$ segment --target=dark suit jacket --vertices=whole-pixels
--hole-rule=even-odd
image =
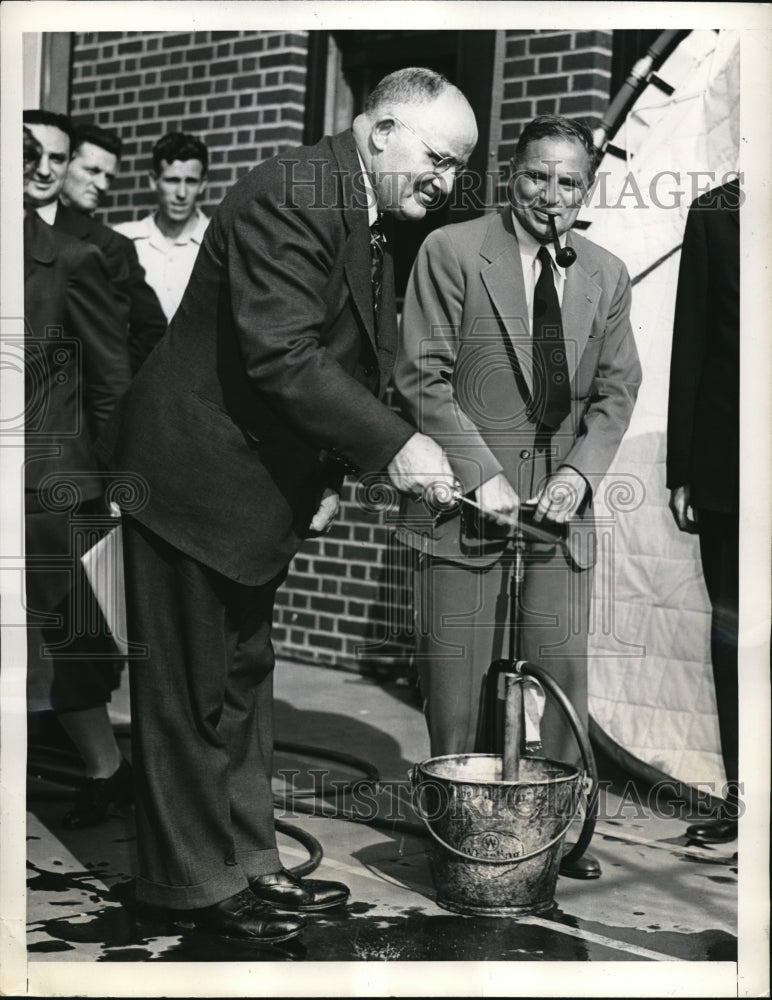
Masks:
[[[105,438],[104,453],[113,467],[142,474],[149,488],[147,505],[133,516],[173,545],[229,578],[255,585],[273,578],[285,566],[302,541],[329,474],[324,457],[333,452],[364,470],[382,470],[414,430],[375,397],[384,390],[392,369],[396,337],[391,259],[385,268],[380,327],[376,335],[372,298],[368,218],[353,136],[348,132],[263,162],[240,180],[213,214],[186,291],[167,334],[139,372]]]
[[[739,510],[739,284],[740,280],[739,239],[740,185],[735,181],[709,191],[689,206],[679,272],[671,358],[667,436],[667,487],[690,485],[692,506],[726,513]]]
[[[572,231],[566,241],[577,251],[577,260],[567,271],[561,311],[571,387],[572,410],[545,449],[538,447],[537,427],[529,415],[534,361],[518,242],[508,207],[500,214],[446,227],[428,236],[415,263],[406,295],[394,383],[407,413],[420,429],[444,446],[465,494],[502,471],[522,500],[533,497],[548,474],[564,463],[580,472],[593,488],[605,474],[629,423],[641,378],[641,370],[630,323],[630,281],[621,260]],[[467,563],[490,564],[502,553],[505,532],[485,522],[463,516],[447,516],[432,525],[421,504],[407,504],[407,527],[399,531],[403,540],[444,558]],[[587,502],[570,528],[569,548],[576,565],[588,566],[595,560],[591,506]]]
[[[166,331],[167,321],[155,292],[145,280],[145,273],[139,261],[133,242],[96,219],[59,203],[54,222],[55,228],[76,238],[96,245],[103,254],[119,306],[124,314],[124,322],[127,333],[132,372],[136,372],[147,356]]]
[[[25,320],[25,439],[26,443],[25,490],[30,504],[41,490],[54,491],[57,480],[73,480],[83,500],[101,494],[105,483],[100,479],[93,444],[130,378],[125,336],[102,256],[95,247],[56,231],[32,212],[24,220]]]

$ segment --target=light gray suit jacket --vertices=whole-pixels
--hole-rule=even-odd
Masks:
[[[571,387],[571,411],[557,432],[546,443],[531,416],[534,360],[519,249],[509,208],[499,213],[432,232],[419,251],[407,289],[394,382],[404,411],[415,424],[444,447],[466,494],[502,471],[523,501],[534,496],[545,477],[562,465],[571,466],[583,475],[592,488],[569,532],[568,549],[579,568],[593,565],[595,552],[591,497],[616,453],[631,416],[642,375],[630,322],[631,289],[627,269],[617,257],[571,231],[566,240],[577,252],[577,260],[567,271],[561,311]],[[475,564],[487,564],[498,558],[506,543],[499,528],[455,514],[433,521],[422,504],[405,504],[400,535],[405,542],[448,559]]]

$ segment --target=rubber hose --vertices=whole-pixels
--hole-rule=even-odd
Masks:
[[[28,776],[33,779],[41,779],[73,789],[79,788],[82,778],[82,761],[79,755],[65,749],[53,748],[42,745],[30,745],[28,755]],[[318,840],[304,830],[275,818],[274,825],[277,831],[297,841],[309,851],[309,859],[289,869],[298,876],[306,875],[318,868],[323,856],[323,849]],[[330,759],[337,759],[338,755],[328,751],[320,751],[315,748],[303,747],[299,744],[292,744],[312,757],[313,751]],[[371,766],[366,762],[360,762],[367,765],[362,769],[371,773]],[[349,758],[345,763],[353,763],[356,758]],[[53,762],[48,762],[47,758],[52,758]],[[284,745],[285,749],[290,745]]]
[[[519,667],[521,673],[534,677],[558,702],[568,719],[579,747],[585,770],[593,782],[581,832],[573,848],[560,859],[562,863],[572,863],[584,854],[593,836],[597,819],[598,803],[597,789],[598,785],[598,773],[593,751],[586,731],[574,707],[560,686],[544,669],[524,660]]]

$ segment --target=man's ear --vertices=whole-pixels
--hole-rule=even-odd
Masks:
[[[375,148],[379,151],[383,150],[394,134],[395,119],[390,117],[384,117],[376,122],[372,127],[370,137]]]
[[[147,175],[149,188],[153,193],[157,192],[158,182],[158,176],[155,172],[151,170]]]

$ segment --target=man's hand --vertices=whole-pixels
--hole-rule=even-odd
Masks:
[[[476,499],[480,506],[483,514],[499,525],[510,525],[517,520],[520,501],[518,495],[507,480],[503,473],[499,473],[483,483],[476,491]]]
[[[535,498],[537,505],[533,520],[536,524],[543,519],[562,525],[574,517],[585,496],[588,485],[584,477],[577,471],[570,467],[562,467],[553,474]]]
[[[320,534],[326,532],[339,511],[340,505],[340,498],[338,493],[330,488],[325,488],[323,495],[316,513],[314,515],[309,526],[309,534]]]
[[[670,495],[669,505],[671,512],[679,530],[689,533],[697,533],[698,531],[696,516],[692,510],[692,518],[689,517],[690,503],[690,488],[687,484],[671,490]]]
[[[421,498],[428,487],[439,487],[440,494],[450,496],[454,488],[455,476],[443,449],[431,438],[416,431],[406,442],[389,463],[386,470],[394,486],[399,490],[416,498]]]

